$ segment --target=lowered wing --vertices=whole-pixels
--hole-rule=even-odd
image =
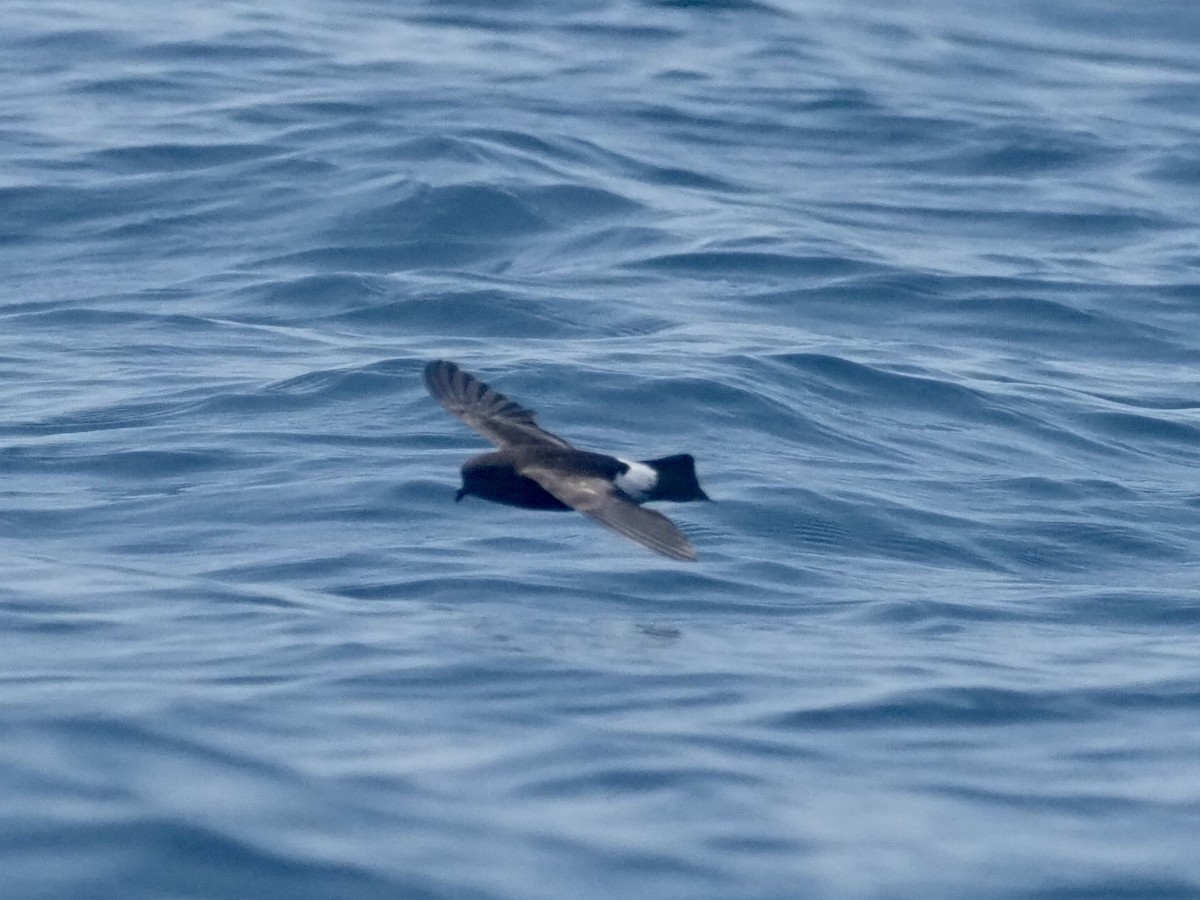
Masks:
[[[534,465],[521,468],[521,472],[539,484],[558,499],[607,528],[656,552],[676,560],[695,561],[695,551],[686,537],[671,520],[656,511],[637,505],[602,477],[569,475],[553,469]]]

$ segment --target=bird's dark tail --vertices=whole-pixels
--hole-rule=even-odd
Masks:
[[[659,477],[648,499],[681,502],[710,499],[700,487],[695,470],[695,459],[689,454],[679,454],[641,462],[654,469]]]

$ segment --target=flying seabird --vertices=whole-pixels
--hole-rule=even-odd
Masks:
[[[451,361],[440,360],[427,363],[423,375],[428,390],[444,407],[496,445],[500,449],[471,458],[462,467],[462,487],[455,493],[456,502],[471,494],[493,502],[539,510],[577,510],[598,523],[662,555],[679,560],[693,561],[696,555],[690,542],[668,517],[638,504],[654,500],[687,501],[710,499],[697,483],[694,458],[687,453],[636,462],[580,449],[537,426],[535,413],[492,389]]]

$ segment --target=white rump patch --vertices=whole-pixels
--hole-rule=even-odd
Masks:
[[[616,486],[633,499],[641,501],[651,492],[657,483],[658,476],[654,469],[644,463],[619,459],[629,467],[627,472],[616,476],[615,481]]]

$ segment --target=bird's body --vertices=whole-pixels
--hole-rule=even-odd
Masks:
[[[500,448],[470,459],[462,467],[463,482],[455,500],[471,494],[495,502],[534,510],[578,510],[604,526],[673,559],[689,560],[696,558],[690,542],[669,519],[638,504],[651,500],[709,500],[697,482],[692,456],[684,454],[637,462],[579,449],[538,427],[533,412],[500,394],[449,361],[434,361],[425,366],[425,382],[432,395],[449,410]]]

